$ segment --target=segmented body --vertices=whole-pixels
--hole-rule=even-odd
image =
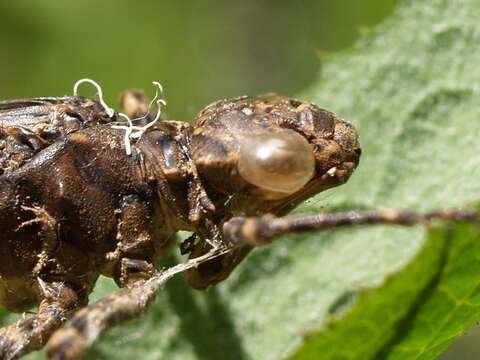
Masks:
[[[13,311],[22,311],[37,303],[41,295],[37,279],[51,283],[60,281],[69,285],[85,303],[99,274],[112,275],[121,287],[128,283],[131,273],[142,272],[145,266],[163,254],[175,232],[181,229],[195,232],[200,240],[191,245],[191,257],[206,252],[211,244],[222,242],[221,224],[235,215],[283,214],[314,193],[345,182],[357,164],[359,153],[355,130],[336,116],[309,103],[273,95],[250,98],[245,97],[213,103],[199,114],[195,126],[173,121],[161,121],[134,144],[132,156],[126,155],[123,131],[110,126],[118,119],[108,117],[100,104],[93,100],[79,97],[49,98],[0,102],[0,142],[3,147],[0,156],[0,230],[0,304]],[[286,193],[280,188],[257,185],[239,165],[249,136],[276,136],[280,142],[291,136],[309,151],[314,162],[300,190]],[[191,271],[188,277],[191,286],[202,288],[224,279],[250,249],[245,247],[235,252]]]
[[[282,216],[304,200],[326,189],[346,182],[358,164],[360,151],[355,129],[337,116],[310,103],[272,94],[223,100],[210,105],[199,114],[194,125],[173,121],[160,121],[160,108],[155,115],[146,113],[152,104],[141,93],[130,91],[123,98],[125,115],[116,113],[104,104],[83,97],[45,98],[0,102],[0,305],[12,311],[22,311],[38,304],[38,313],[0,330],[0,358],[11,360],[42,347],[49,340],[47,355],[53,359],[78,359],[101,333],[118,324],[139,317],[165,282],[177,273],[186,272],[188,284],[200,290],[225,279],[254,247],[270,243],[281,235],[301,231],[318,231],[344,226],[386,224],[409,226],[434,220],[480,221],[476,210],[439,210],[423,213],[391,210],[353,211],[286,217]],[[190,254],[190,259],[163,272],[157,270],[153,263],[171,247],[173,237],[178,230],[190,230],[195,234],[180,245],[181,252]],[[88,301],[88,297],[100,273],[113,277],[121,289],[80,310]],[[120,118],[134,118],[139,124],[117,124]],[[100,89],[91,79],[85,79],[76,83],[90,82]],[[71,322],[60,328],[72,314]]]
[[[112,121],[105,113],[104,108],[97,102],[91,99],[76,96],[52,97],[27,99],[0,101],[0,174],[15,170],[41,150],[47,147],[60,138],[81,129]]]

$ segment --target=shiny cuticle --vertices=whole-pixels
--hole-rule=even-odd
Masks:
[[[240,174],[245,180],[253,185],[269,192],[287,195],[295,192],[300,189],[313,177],[315,170],[315,160],[312,148],[305,138],[292,130],[284,129],[268,132],[249,138],[243,138],[241,142],[238,170]]]

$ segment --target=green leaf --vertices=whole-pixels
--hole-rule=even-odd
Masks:
[[[414,311],[406,320],[405,326],[400,327],[395,339],[386,350],[388,350],[388,359],[436,359],[456,338],[464,333],[468,326],[478,319],[480,312],[480,280],[478,276],[480,272],[480,225],[465,224],[445,228],[443,233],[434,233],[431,239],[436,242],[442,236],[448,240],[448,246],[446,260],[437,277],[426,291],[423,300]]]
[[[323,359],[367,359],[374,358],[390,342],[396,337],[398,325],[408,319],[418,302],[423,300],[423,292],[430,289],[435,281],[445,259],[447,245],[443,236],[431,236],[414,260],[399,273],[387,279],[384,284],[377,289],[359,292],[357,300],[352,310],[343,316],[332,314],[332,319],[324,329],[318,329],[307,335],[304,344],[291,359],[317,359],[320,353]]]
[[[289,237],[269,247],[256,250],[224,284],[205,292],[190,290],[181,277],[168,283],[144,318],[110,331],[89,353],[87,359],[133,358],[146,359],[278,359],[295,353],[295,359],[313,358],[317,359],[370,358],[376,355],[393,358],[433,359],[472,323],[477,313],[478,257],[478,231],[475,227],[457,225],[451,235],[435,231],[425,241],[423,228],[404,229],[392,227],[360,228]],[[355,48],[322,64],[322,74],[303,96],[351,121],[359,130],[363,153],[360,166],[348,184],[321,194],[301,207],[297,212],[315,212],[338,208],[374,208],[382,206],[421,209],[458,206],[480,198],[480,140],[479,86],[480,82],[480,3],[475,0],[463,0],[459,3],[446,0],[417,1],[405,0],[399,2],[396,12],[387,22],[365,36]],[[112,285],[110,280],[102,279],[99,283],[99,294]],[[41,353],[30,355],[30,359],[43,358]]]
[[[304,345],[290,358],[294,360],[318,359],[319,355],[324,359],[368,359],[375,358],[400,359],[437,359],[453,340],[464,332],[468,326],[476,320],[480,312],[480,281],[477,275],[480,271],[480,225],[458,224],[430,231],[427,241],[422,250],[404,270],[388,279],[383,286],[359,295],[359,299],[351,312],[339,319],[333,318],[325,328],[317,331],[305,339]]]

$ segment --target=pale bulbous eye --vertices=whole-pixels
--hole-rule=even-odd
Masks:
[[[238,165],[238,170],[241,176],[248,182],[260,188],[277,194],[277,196],[286,196],[299,190],[313,177],[315,170],[315,160],[312,148],[305,138],[292,130],[283,129],[272,132],[267,132],[249,137],[242,138],[240,145],[240,155]]]

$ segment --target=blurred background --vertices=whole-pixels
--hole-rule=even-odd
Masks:
[[[102,85],[107,102],[116,108],[120,92],[129,88],[142,88],[153,93],[150,81],[159,80],[165,87],[164,97],[168,103],[166,112],[171,119],[190,120],[205,105],[220,98],[273,91],[296,95],[307,87],[321,70],[322,61],[335,53],[346,49],[355,41],[362,29],[373,26],[388,16],[395,6],[395,0],[320,0],[286,1],[273,0],[255,1],[251,0],[233,1],[210,0],[198,1],[170,1],[84,0],[79,2],[26,0],[18,1],[0,0],[0,99],[63,95],[72,94],[72,86],[76,80],[86,77],[93,78]],[[472,328],[468,335],[463,337],[444,355],[444,359],[474,359],[480,352],[476,342],[479,337],[477,328]],[[94,95],[94,89],[84,87],[81,95]]]
[[[316,76],[323,58],[352,44],[361,29],[378,23],[393,10],[394,0],[284,1],[273,0],[259,1],[248,0],[236,1],[207,0],[203,1],[167,1],[85,0],[80,2],[23,0],[19,1],[0,0],[0,41],[1,45],[0,68],[0,98],[16,98],[40,96],[57,96],[71,94],[74,81],[86,77],[93,78],[101,84],[109,104],[116,104],[119,93],[127,88],[140,88],[153,92],[150,81],[157,80],[163,84],[168,105],[165,112],[174,119],[190,120],[204,106],[220,98],[273,91],[294,94],[307,87]],[[87,86],[81,90],[83,95],[93,94],[93,90]]]

